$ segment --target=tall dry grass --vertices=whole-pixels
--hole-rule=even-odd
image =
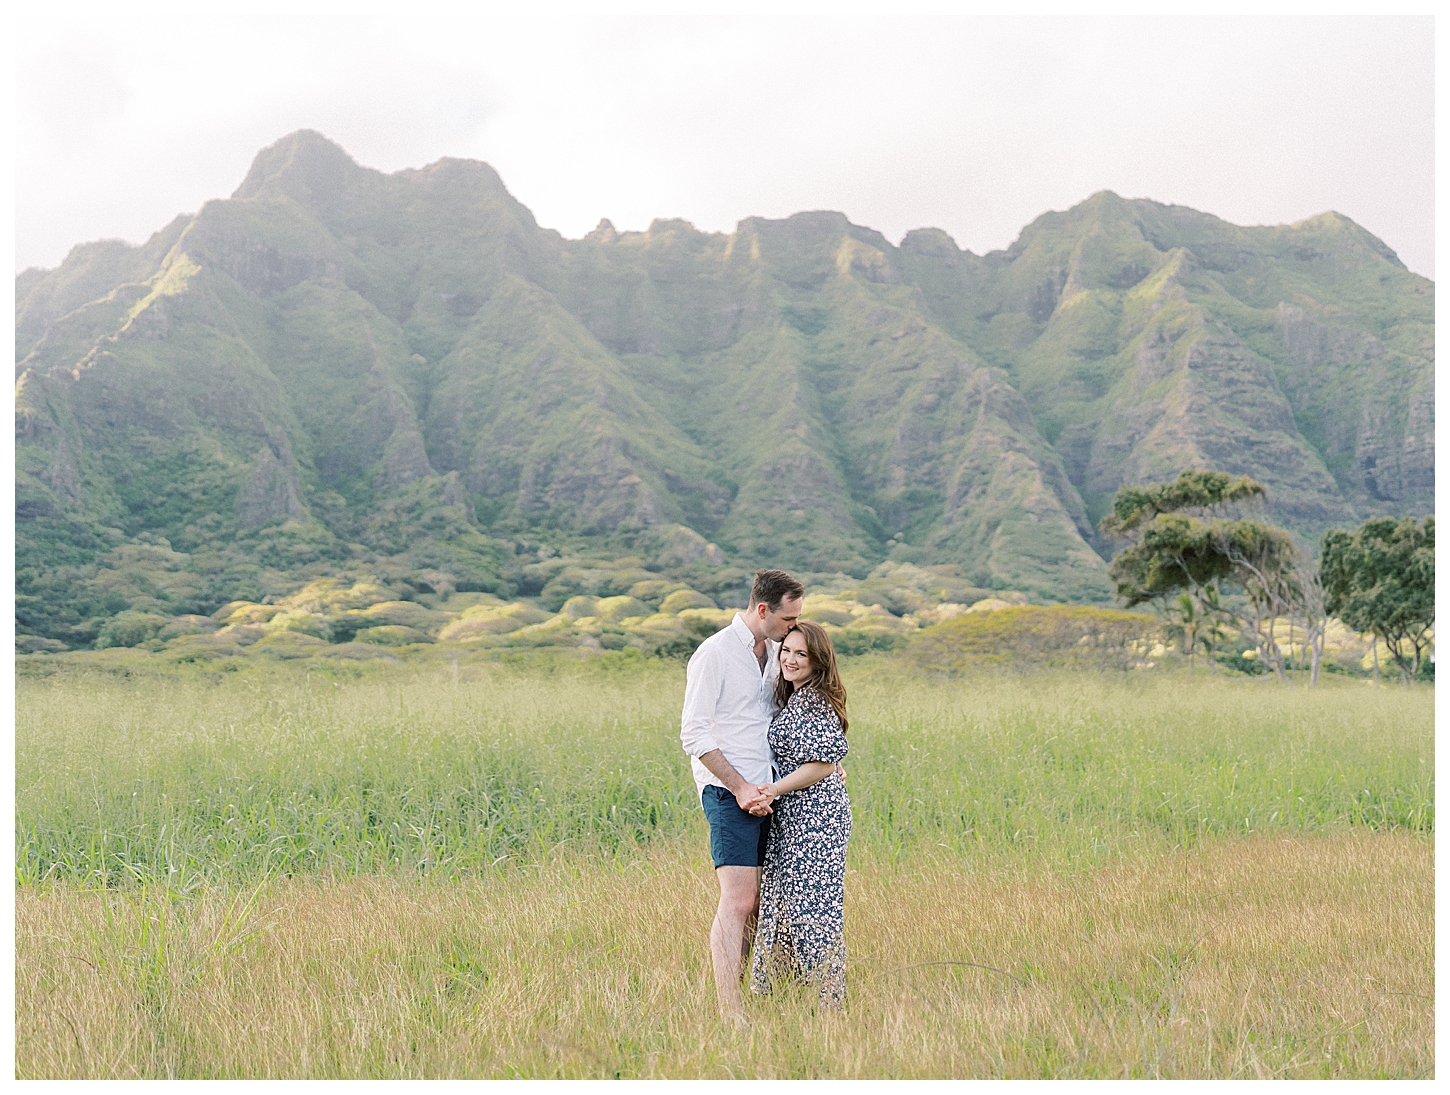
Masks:
[[[660,841],[638,857],[607,862],[569,855],[467,881],[348,877],[279,880],[248,890],[85,892],[65,885],[21,890],[16,897],[17,1075],[37,1077],[466,1077],[1399,1077],[1425,1075],[1433,1060],[1433,911],[1431,842],[1417,835],[1356,832],[1314,837],[1240,837],[1068,875],[1003,858],[972,865],[941,849],[901,862],[856,855],[848,880],[849,1006],[845,1016],[816,1011],[804,995],[748,1000],[751,1028],[732,1034],[716,1021],[704,940],[713,909],[711,870],[697,839]]]

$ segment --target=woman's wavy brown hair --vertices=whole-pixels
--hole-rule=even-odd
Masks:
[[[814,687],[826,698],[839,717],[843,734],[848,727],[845,689],[839,674],[835,653],[829,636],[821,625],[801,619],[786,634],[797,632],[805,638],[811,670],[810,675],[798,684],[786,680],[783,675],[778,678],[774,694],[778,709],[784,708],[797,688]]]

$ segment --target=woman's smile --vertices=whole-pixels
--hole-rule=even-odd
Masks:
[[[797,632],[792,632],[784,641],[780,654],[781,672],[785,679],[793,682],[801,679],[810,673],[810,661],[804,638]]]

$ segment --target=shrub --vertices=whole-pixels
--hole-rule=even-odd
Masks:
[[[318,638],[327,641],[333,636],[328,622],[321,617],[303,609],[288,609],[273,616],[266,624],[264,629],[269,635],[284,632],[293,632]]]
[[[631,567],[612,567],[590,568],[570,566],[546,583],[541,592],[542,604],[551,612],[556,612],[570,599],[577,596],[611,597],[625,595],[637,583],[655,578],[649,572]]]
[[[676,614],[684,610],[698,608],[713,609],[717,607],[714,601],[703,594],[691,589],[678,589],[665,597],[659,607],[659,611],[663,614]]]
[[[97,650],[112,647],[134,647],[154,638],[169,621],[166,617],[148,613],[122,612],[102,625],[95,642]]]
[[[356,634],[354,642],[392,646],[431,642],[428,636],[416,629],[399,625],[383,625],[359,630]]]
[[[580,595],[571,598],[560,607],[558,611],[566,618],[574,620],[597,615],[597,608],[600,598],[586,595]]]
[[[172,617],[155,637],[166,640],[188,635],[209,634],[218,630],[218,623],[209,617],[191,614]]]
[[[647,616],[651,614],[649,607],[637,599],[626,595],[603,598],[597,603],[595,611],[600,618],[613,622],[618,622],[626,618]]]
[[[902,636],[883,628],[838,628],[827,625],[827,630],[835,650],[840,656],[855,656],[875,651],[890,651],[896,649],[904,641]]]
[[[676,591],[691,591],[685,582],[661,579],[649,579],[637,582],[627,591],[628,595],[639,599],[657,610],[663,600]]]
[[[1026,606],[963,614],[923,631],[909,645],[904,655],[928,670],[952,674],[977,666],[1023,667],[1070,666],[1126,669],[1140,663],[1157,638],[1159,625],[1154,616],[1085,606]]]

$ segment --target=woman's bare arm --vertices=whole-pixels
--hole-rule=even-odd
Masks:
[[[763,792],[773,797],[812,786],[829,776],[836,770],[836,765],[829,762],[811,761],[802,764],[787,777],[762,787]]]

